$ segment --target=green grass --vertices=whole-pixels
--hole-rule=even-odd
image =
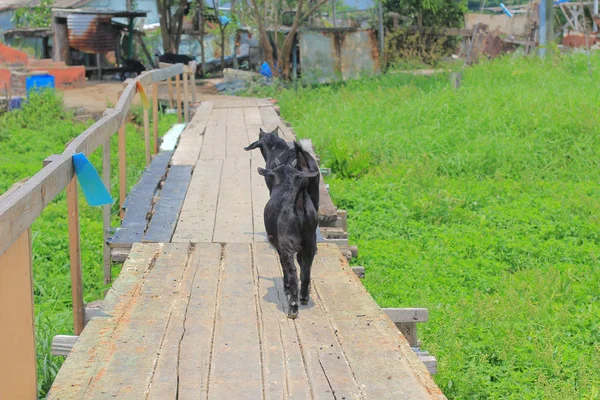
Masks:
[[[450,399],[597,399],[600,386],[600,155],[600,90],[600,56],[592,55],[593,76],[589,75],[585,56],[550,56],[545,60],[507,57],[465,69],[461,90],[453,91],[448,75],[420,77],[397,73],[330,86],[277,92],[283,116],[292,123],[299,137],[310,137],[333,175],[329,180],[333,200],[339,208],[348,209],[350,241],[359,246],[359,257],[353,263],[366,266],[365,285],[381,307],[428,307],[431,319],[418,327],[422,346],[437,357],[439,373],[433,378]]]
[[[33,248],[33,267],[39,395],[44,398],[64,358],[50,356],[51,338],[58,334],[73,334],[73,324],[70,279],[66,195],[64,190],[43,212],[32,226]],[[11,112],[0,117],[0,194],[9,188],[14,182],[33,175],[41,169],[43,161],[48,155],[62,153],[67,142],[82,133],[93,121],[84,124],[74,122],[72,114],[64,110],[61,98],[46,92],[31,98],[21,111]],[[84,300],[88,302],[102,298],[104,290],[102,270],[103,258],[102,213],[100,207],[89,207],[80,192],[79,205],[81,236],[81,255],[83,270]],[[137,182],[145,166],[143,130],[137,123],[142,109],[133,109],[134,123],[127,125],[127,180],[128,190]],[[118,226],[118,136],[114,135],[111,141],[111,192],[116,202],[112,207],[113,227]],[[169,115],[159,118],[159,134],[164,134],[176,121],[176,116]],[[89,158],[101,174],[102,167],[100,148]],[[120,268],[116,265],[113,269],[113,276],[117,276]]]

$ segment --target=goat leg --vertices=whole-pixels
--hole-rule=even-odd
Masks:
[[[315,255],[315,251],[312,247],[304,247],[298,254],[298,260],[300,267],[300,278],[301,282],[300,295],[300,301],[302,305],[308,304],[309,298],[310,285],[311,277],[311,271],[313,260]]]
[[[284,254],[280,254],[280,259],[282,266],[284,270],[284,275],[287,274],[287,280],[289,284],[289,288],[288,303],[289,307],[288,312],[288,318],[293,319],[297,318],[298,314],[298,286],[297,273],[296,266],[294,261],[293,252],[281,252]]]

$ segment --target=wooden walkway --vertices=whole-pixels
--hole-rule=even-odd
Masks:
[[[279,262],[275,251],[265,240],[262,212],[269,193],[256,168],[265,164],[259,152],[244,152],[243,147],[258,137],[259,127],[267,129],[282,125],[285,138],[292,141],[293,136],[266,101],[241,98],[238,102],[203,103],[183,133],[158,191],[158,200],[147,214],[151,217],[141,232],[133,221],[120,237],[131,250],[120,274],[102,304],[100,311],[86,326],[56,378],[48,399],[101,399],[106,398],[147,399],[445,399],[402,335],[372,299],[334,244],[320,244],[313,268],[310,304],[301,307],[298,320],[288,320]],[[162,239],[153,244],[152,234]],[[137,239],[126,236],[135,231]]]

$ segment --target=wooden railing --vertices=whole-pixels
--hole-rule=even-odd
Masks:
[[[40,171],[28,180],[19,182],[0,197],[0,399],[36,399],[37,393],[34,311],[33,306],[31,225],[54,198],[66,187],[67,193],[70,263],[74,325],[75,335],[79,335],[84,328],[84,312],[78,207],[78,185],[71,157],[78,152],[89,156],[102,145],[103,183],[110,189],[110,139],[117,131],[119,136],[119,193],[121,209],[126,196],[126,147],[125,126],[132,103],[140,88],[152,87],[152,104],[154,120],[154,149],[150,148],[149,110],[144,109],[144,127],[146,162],[150,164],[151,152],[157,153],[158,128],[158,82],[169,80],[174,77],[178,83],[180,74],[184,73],[184,83],[195,68],[178,64],[147,72],[127,82],[114,109],[107,109],[102,118],[69,143],[62,154],[48,157]],[[111,218],[110,204],[103,208],[103,223],[105,239],[104,258],[104,284],[111,283],[111,269],[110,250],[106,244]],[[188,121],[188,89],[186,84],[184,95],[185,120]],[[181,122],[181,99],[178,95],[178,117]],[[176,92],[181,93],[179,84]],[[168,99],[172,104],[172,95]]]

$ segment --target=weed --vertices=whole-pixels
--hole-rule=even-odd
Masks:
[[[428,307],[431,321],[419,327],[423,347],[438,358],[437,384],[450,399],[551,399],[598,398],[600,383],[600,268],[598,261],[600,241],[600,146],[597,81],[600,77],[600,56],[592,55],[592,77],[588,72],[586,56],[576,55],[539,59],[508,56],[464,70],[463,85],[459,91],[453,90],[447,74],[426,77],[395,73],[316,88],[281,91],[277,95],[284,117],[293,124],[298,137],[310,137],[324,161],[335,173],[329,180],[335,205],[348,210],[350,239],[361,248],[357,263],[366,267],[365,285],[381,307]]]

